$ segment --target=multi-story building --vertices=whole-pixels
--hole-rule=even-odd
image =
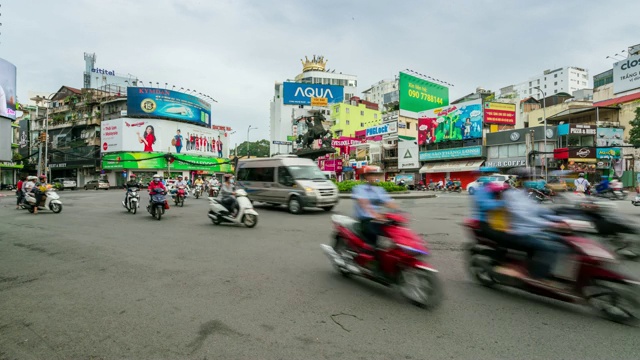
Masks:
[[[384,110],[384,105],[389,102],[387,97],[387,101],[385,101],[385,94],[389,94],[398,91],[399,80],[397,76],[393,79],[387,79],[381,80],[367,89],[362,92],[364,96],[366,101],[377,103],[380,110]]]
[[[588,88],[590,83],[588,70],[578,67],[568,66],[551,70],[546,70],[540,75],[534,76],[523,82],[514,85],[512,91],[516,93],[519,99],[523,99],[531,97],[539,100],[543,97],[542,93],[535,88],[539,87],[547,96],[564,92],[570,94],[577,90]]]
[[[331,130],[333,133],[334,138],[347,137],[355,137],[357,131],[378,125],[382,123],[382,116],[375,103],[366,102],[354,97],[350,103],[343,103],[335,104],[330,107]]]
[[[327,60],[322,57],[313,57],[310,61],[307,57],[302,62],[302,72],[293,79],[283,82],[276,82],[274,88],[274,96],[270,104],[270,128],[271,154],[277,153],[279,146],[272,141],[289,141],[301,134],[306,130],[303,123],[299,124],[295,121],[302,117],[311,115],[319,111],[329,120],[332,112],[328,105],[341,103],[352,98],[357,90],[357,76],[344,74],[326,68]],[[327,98],[327,105],[319,105],[310,103],[312,98]]]

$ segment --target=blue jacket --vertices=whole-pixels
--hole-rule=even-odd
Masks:
[[[504,201],[495,199],[491,193],[486,190],[485,185],[477,188],[476,192],[472,196],[473,205],[472,218],[483,222],[487,222],[487,212],[504,206]]]

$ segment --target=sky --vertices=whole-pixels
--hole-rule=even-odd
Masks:
[[[301,72],[301,57],[322,54],[328,61],[327,68],[358,76],[359,91],[380,80],[393,77],[406,68],[454,84],[449,95],[453,99],[475,91],[477,86],[496,91],[502,87],[524,81],[544,70],[567,66],[587,68],[592,76],[611,68],[613,61],[606,58],[640,42],[638,20],[640,1],[595,0],[531,1],[510,0],[334,1],[275,0],[271,1],[236,0],[0,0],[0,56],[18,67],[17,89],[19,101],[26,102],[28,91],[55,92],[63,85],[81,88],[85,52],[97,54],[96,67],[114,70],[120,74],[133,74],[144,80],[193,89],[211,96],[219,102],[212,105],[212,122],[238,130],[231,140],[238,143],[245,140],[248,125],[258,126],[251,133],[252,140],[269,137],[269,105],[274,93],[274,83],[291,79]]]

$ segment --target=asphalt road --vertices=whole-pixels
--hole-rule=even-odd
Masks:
[[[82,191],[60,193],[65,207],[60,215],[42,211],[38,216],[14,209],[15,197],[0,198],[0,359],[534,359],[640,359],[640,330],[606,321],[585,308],[535,297],[516,291],[496,291],[477,285],[467,276],[462,259],[461,244],[466,241],[459,223],[468,212],[468,195],[460,194],[445,195],[440,198],[402,201],[402,205],[413,214],[412,226],[427,238],[446,290],[442,306],[430,312],[413,306],[390,289],[363,280],[342,278],[332,267],[318,245],[329,241],[331,214],[318,211],[296,216],[281,210],[259,207],[260,219],[256,229],[212,225],[206,216],[208,201],[189,199],[184,208],[172,207],[159,223],[143,209],[136,215],[128,214],[121,205],[123,191]],[[637,219],[640,210],[626,202],[619,202],[622,211]],[[335,210],[350,215],[352,203],[346,199]],[[640,277],[637,264],[631,270]]]

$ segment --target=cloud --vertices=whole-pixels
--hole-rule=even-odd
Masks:
[[[294,78],[301,70],[299,59],[313,54],[324,55],[329,61],[327,66],[339,72],[357,75],[360,91],[383,78],[391,78],[406,67],[456,85],[451,90],[452,99],[473,92],[478,85],[493,90],[522,81],[547,69],[570,65],[588,68],[591,75],[610,69],[612,62],[605,57],[637,43],[637,15],[640,11],[640,3],[624,1],[573,1],[528,3],[516,1],[335,1],[311,2],[291,0],[272,2],[245,0],[113,0],[108,2],[88,0],[32,0],[3,3],[3,27],[0,50],[4,57],[18,66],[18,96],[23,100],[29,90],[54,92],[62,85],[81,87],[84,68],[83,52],[97,53],[97,66],[135,75],[144,80],[193,89],[210,95],[220,102],[212,106],[214,122],[245,130],[251,124],[259,126],[261,137],[268,137],[269,102],[272,98],[274,82]]]

